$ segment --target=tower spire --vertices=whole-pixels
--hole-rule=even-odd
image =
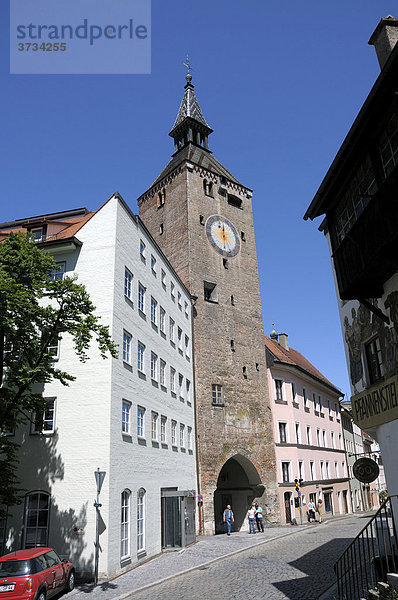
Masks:
[[[186,62],[183,63],[187,69],[185,91],[179,110],[178,114],[172,129],[169,134],[173,138],[176,152],[190,143],[204,148],[208,151],[208,135],[213,131],[209,126],[206,121],[194,91],[194,86],[192,80],[191,70],[193,70],[187,54]]]

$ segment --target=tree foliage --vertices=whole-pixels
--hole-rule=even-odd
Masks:
[[[58,268],[55,261],[47,252],[43,252],[27,234],[11,233],[0,246],[0,485],[0,518],[2,507],[17,503],[16,446],[7,435],[23,421],[40,418],[46,408],[46,402],[42,394],[44,384],[56,379],[66,386],[76,378],[72,374],[60,369],[51,351],[63,336],[71,338],[77,358],[83,362],[88,359],[90,344],[94,338],[103,359],[110,355],[117,358],[117,348],[110,336],[108,327],[102,324],[95,314],[95,308],[84,286],[76,281],[75,277],[56,278]]]

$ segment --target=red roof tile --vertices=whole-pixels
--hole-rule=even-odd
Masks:
[[[341,395],[343,393],[337,388],[300,353],[296,350],[290,347],[286,350],[277,342],[264,335],[265,343],[266,348],[272,353],[277,360],[283,363],[291,365],[303,370],[313,377],[324,383]]]

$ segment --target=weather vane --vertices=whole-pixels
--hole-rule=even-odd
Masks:
[[[188,53],[186,59],[186,60],[187,61],[182,64],[187,68],[187,74],[190,75],[190,71],[194,69],[190,65]]]

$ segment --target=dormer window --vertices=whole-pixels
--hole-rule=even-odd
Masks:
[[[30,233],[33,237],[34,242],[39,243],[39,242],[44,241],[44,231],[43,227],[39,227],[41,228],[35,228],[30,230]]]

